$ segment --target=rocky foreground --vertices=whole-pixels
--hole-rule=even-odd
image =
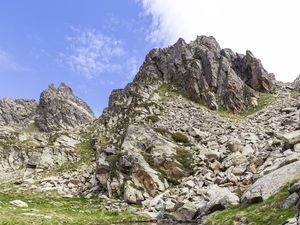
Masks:
[[[96,120],[91,110],[82,100],[75,96],[70,88],[63,84],[56,88],[51,84],[41,95],[40,101],[0,99],[0,180],[1,186],[0,193],[5,195],[22,194],[63,197],[67,199],[76,199],[80,197],[99,203],[101,210],[120,212],[130,212],[164,222],[191,222],[202,224],[297,224],[297,207],[299,207],[300,181],[300,112],[299,77],[291,84],[284,84],[276,81],[274,75],[267,72],[260,61],[248,50],[245,55],[235,53],[229,49],[222,49],[213,37],[202,36],[187,45],[181,38],[175,45],[162,49],[154,49],[148,55],[134,81],[121,90],[114,90],[110,96],[108,109]],[[7,202],[0,199],[7,206],[28,208],[29,202],[12,199]],[[46,215],[33,211],[34,216],[41,215],[50,225],[56,215]],[[67,223],[76,223],[70,219]]]

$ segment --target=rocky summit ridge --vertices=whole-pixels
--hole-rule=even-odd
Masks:
[[[83,101],[74,95],[71,88],[62,83],[56,90],[53,84],[50,84],[47,90],[43,91],[40,98],[39,104],[37,107],[37,113],[36,122],[38,127],[45,131],[50,131],[54,130],[70,128],[74,128],[80,125],[90,122],[94,119],[94,115],[92,111],[88,105]]]
[[[61,196],[72,198],[83,196],[88,199],[96,195],[99,202],[108,210],[127,211],[145,215],[160,221],[178,221],[208,224],[297,224],[295,204],[299,205],[300,145],[300,100],[298,78],[291,85],[277,82],[274,75],[267,72],[260,61],[248,50],[245,55],[235,53],[229,49],[222,49],[213,37],[201,36],[187,44],[182,38],[170,47],[150,51],[134,80],[123,89],[114,90],[110,96],[108,106],[97,120],[88,105],[73,94],[72,89],[62,83],[57,89],[52,85],[42,92],[39,103],[29,100],[18,100],[4,99],[0,100],[0,182],[8,192],[16,189],[24,192],[49,194],[54,192]],[[257,222],[248,209],[256,211]]]
[[[35,123],[42,131],[50,131],[64,129],[74,128],[80,125],[90,123],[94,118],[94,114],[87,104],[79,98],[74,95],[72,89],[63,83],[61,83],[58,88],[55,88],[54,84],[50,84],[47,89],[42,92],[38,103],[34,100],[18,99],[14,100],[8,98],[0,99],[0,125],[16,125],[25,126],[31,123]]]

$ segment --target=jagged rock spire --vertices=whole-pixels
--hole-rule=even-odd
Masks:
[[[37,108],[37,113],[36,122],[39,128],[45,131],[50,131],[67,128],[73,128],[80,125],[87,123],[93,120],[94,118],[93,112],[85,102],[74,95],[72,89],[62,82],[57,89],[53,84],[49,85],[47,90],[43,91],[40,97],[39,104]]]

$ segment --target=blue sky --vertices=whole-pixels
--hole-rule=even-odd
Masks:
[[[273,72],[278,80],[285,81],[293,81],[300,72],[299,63],[300,41],[300,30],[296,28],[300,20],[300,15],[298,11],[300,4],[299,0],[290,0],[289,4],[281,0],[273,0],[271,6],[269,1],[253,0],[249,1],[231,0],[91,0],[4,0],[0,2],[0,98],[4,97],[38,99],[42,90],[46,89],[49,83],[53,83],[57,86],[62,81],[72,87],[75,94],[87,102],[98,117],[106,105],[112,89],[123,87],[132,80],[147,53],[154,47],[163,47],[172,44],[181,36],[188,42],[195,39],[197,35],[213,35],[223,48],[231,48],[234,52],[244,53],[247,49],[251,50],[269,72]]]
[[[0,8],[0,97],[23,98],[31,98],[38,99],[41,91],[46,88],[48,84],[52,82],[57,86],[61,81],[71,86],[76,95],[85,100],[98,115],[107,104],[108,98],[112,89],[124,87],[134,76],[148,51],[155,45],[145,40],[147,29],[151,23],[151,18],[141,14],[141,5],[132,0],[111,0],[107,1],[91,0],[53,0],[49,1],[31,0],[26,1],[16,0],[1,1]]]

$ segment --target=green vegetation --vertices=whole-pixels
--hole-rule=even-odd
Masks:
[[[21,130],[21,133],[25,132],[26,133],[39,133],[41,132],[39,128],[38,127],[34,121],[33,123],[31,123],[26,127]]]
[[[254,108],[249,109],[245,111],[240,114],[242,117],[246,117],[259,111],[263,109],[269,105],[273,103],[279,98],[271,94],[265,93],[259,93],[258,104],[258,106]]]
[[[155,123],[159,121],[159,117],[156,115],[151,115],[146,118],[147,121],[152,121],[150,122]]]
[[[80,155],[82,161],[86,163],[90,163],[94,161],[94,152],[93,148],[95,143],[95,140],[91,138],[89,138],[82,141],[82,142],[76,145],[75,150],[76,154],[79,155]]]
[[[237,120],[242,119],[255,113],[263,109],[269,105],[270,105],[280,98],[280,97],[272,95],[273,94],[263,93],[257,93],[259,97],[258,100],[258,106],[254,108],[249,108],[238,115],[239,114],[235,114],[227,110],[226,108],[222,107],[217,111],[217,114],[223,117],[230,119]]]
[[[175,158],[177,161],[183,165],[184,169],[189,170],[187,171],[192,171],[192,160],[193,154],[184,147],[177,147],[176,150],[176,154]]]
[[[172,134],[172,138],[177,142],[184,143],[188,143],[189,141],[188,137],[184,134],[180,132],[177,132]]]
[[[173,98],[180,96],[185,100],[186,100],[190,101],[188,97],[185,93],[186,92],[181,91],[177,89],[171,85],[166,83],[162,83],[158,89],[158,93],[160,96],[162,100],[162,101],[166,101]]]
[[[220,225],[218,224],[227,225],[233,225],[238,223],[241,219],[249,221],[249,225],[281,225],[285,221],[290,218],[294,217],[296,212],[296,208],[293,204],[290,208],[284,209],[280,207],[281,203],[289,196],[287,185],[286,187],[276,194],[272,196],[262,203],[250,205],[248,206],[244,205],[236,207],[225,209],[224,211],[220,211],[213,214],[208,217],[205,222],[206,225]]]
[[[39,194],[29,193],[25,194],[9,193],[0,192],[0,224],[13,225],[17,224],[19,225],[36,224],[34,225],[61,224],[101,224],[106,225],[114,223],[131,224],[130,221],[142,219],[142,216],[134,215],[128,212],[122,212],[122,213],[112,210],[106,210],[102,207],[97,199],[73,198],[63,198],[55,196],[48,196]],[[19,208],[12,205],[8,202],[18,199],[26,202],[30,206],[27,208]]]
[[[107,160],[110,166],[110,178],[113,179],[115,177],[117,177],[118,165],[118,161],[120,157],[120,153],[115,154],[110,156],[107,156]]]
[[[5,139],[0,139],[0,145],[3,149],[8,150],[10,150],[13,146],[15,150],[23,150],[27,152],[31,152],[33,151],[41,145],[37,142],[32,140],[29,140],[19,141],[16,137],[12,136],[8,139],[4,140]]]
[[[300,91],[295,90],[291,90],[290,93],[291,97],[295,97],[300,96]]]
[[[170,133],[167,129],[163,128],[154,128],[154,130],[162,135],[165,135],[163,136],[170,134]]]

